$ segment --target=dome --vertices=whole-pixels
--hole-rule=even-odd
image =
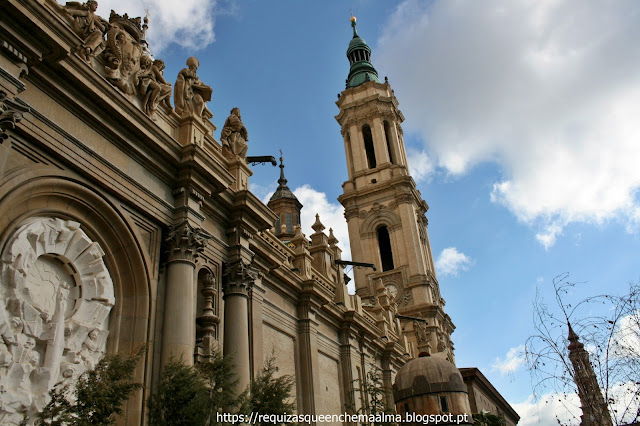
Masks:
[[[436,356],[422,356],[408,362],[398,370],[393,388],[395,396],[396,402],[409,397],[432,393],[451,392],[467,392],[467,388],[463,381],[462,376],[456,366],[446,359]]]
[[[279,185],[278,187],[270,199],[269,203],[278,200],[283,199],[287,199],[291,200],[297,204],[301,208],[302,206],[297,198],[289,188],[287,184],[287,180],[284,175],[284,168],[283,159],[284,158],[280,157],[280,177],[278,181]]]
[[[357,49],[363,49],[371,53],[371,49],[370,48],[367,44],[365,40],[358,36],[355,36],[350,42],[348,46],[347,52],[347,56],[348,55],[353,51]]]

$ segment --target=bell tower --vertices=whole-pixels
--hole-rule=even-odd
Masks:
[[[401,125],[404,118],[398,107],[398,102],[388,81],[381,82],[371,60],[371,49],[357,33],[356,18],[351,16],[353,35],[347,51],[350,69],[344,90],[336,103],[341,112],[335,117],[341,127],[349,178],[343,185],[343,193],[338,199],[345,209],[353,261],[373,263],[377,269],[354,269],[356,291],[365,305],[374,295],[380,280],[389,291],[398,307],[398,317],[413,349],[413,357],[423,352],[444,357],[454,363],[453,348],[450,336],[455,328],[450,318],[444,311],[444,301],[441,297],[428,235],[426,213],[428,208],[409,173]]]
[[[567,339],[571,342],[568,347],[570,360],[573,366],[573,377],[577,387],[583,413],[581,417],[581,426],[612,426],[611,418],[589,358],[589,354],[584,348],[584,344],[581,343],[578,336],[572,328],[570,323],[568,323],[569,334]]]

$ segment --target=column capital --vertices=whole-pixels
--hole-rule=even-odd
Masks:
[[[179,261],[184,261],[194,263],[199,255],[203,252],[208,240],[212,236],[202,228],[195,228],[186,220],[180,224],[169,226],[164,239],[165,249],[168,256],[168,262]]]
[[[226,264],[223,275],[224,281],[223,288],[224,298],[231,295],[239,295],[248,297],[252,287],[255,281],[260,278],[260,271],[250,263],[243,260],[236,260]]]
[[[3,91],[0,90],[0,143],[8,138],[8,130],[15,129],[17,123],[23,119],[23,113],[30,111],[28,107],[24,107],[9,99],[7,94]]]

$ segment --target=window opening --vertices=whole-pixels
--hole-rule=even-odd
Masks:
[[[389,159],[392,164],[396,164],[392,152],[390,134],[390,127],[388,121],[384,121],[384,131],[389,158]]]
[[[368,165],[371,170],[377,166],[374,147],[371,129],[368,125],[364,125],[362,129],[363,136],[364,140],[364,144]]]
[[[383,227],[378,228],[377,232],[379,248],[382,265],[382,270],[386,271],[394,269],[394,265],[391,246],[390,238],[388,230],[386,226],[381,226]]]

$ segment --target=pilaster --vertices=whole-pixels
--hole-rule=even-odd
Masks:
[[[231,174],[235,177],[235,182],[232,184],[232,188],[236,191],[249,190],[249,178],[253,173],[245,161],[239,157],[237,157],[229,162],[229,170]]]
[[[395,403],[393,395],[392,367],[391,362],[391,358],[393,351],[394,342],[387,342],[382,354],[381,360],[382,376],[383,386],[385,393],[385,399],[387,407],[394,407]]]
[[[356,397],[354,390],[354,382],[352,356],[354,357],[351,344],[351,335],[355,312],[351,311],[344,314],[344,319],[340,325],[339,335],[340,351],[340,359],[342,378],[342,385],[344,390],[345,400],[343,404],[345,412],[354,413]]]
[[[315,318],[318,307],[316,303],[312,300],[313,296],[307,292],[304,292],[299,300],[297,309],[298,315],[298,338],[300,370],[301,374],[302,398],[299,409],[302,414],[316,414],[316,402],[315,395],[320,395],[319,384],[318,347],[317,338],[317,328],[318,324]]]
[[[371,127],[373,140],[374,140],[374,148],[378,164],[381,165],[385,163],[390,162],[384,130],[382,120],[380,117],[373,118]]]
[[[250,334],[250,371],[251,377],[255,378],[263,367],[264,361],[263,328],[263,306],[265,290],[260,278],[263,274],[258,274],[258,279],[255,280],[249,292],[249,304],[250,320],[249,324]]]

